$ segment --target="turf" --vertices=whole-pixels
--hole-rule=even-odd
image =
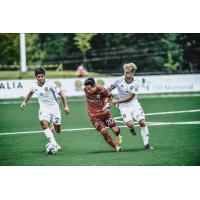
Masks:
[[[47,142],[43,133],[36,133],[9,135],[0,135],[0,165],[6,165],[19,166],[23,165],[28,166],[36,165],[43,166],[58,166],[62,165],[73,166],[135,166],[167,166],[200,165],[200,124],[174,125],[169,124],[160,126],[149,126],[151,142],[155,149],[152,151],[144,150],[139,127],[136,127],[137,132],[137,136],[133,137],[127,128],[121,128],[121,132],[123,136],[123,145],[122,143],[123,152],[117,153],[106,143],[101,135],[97,131],[93,130],[64,131],[60,134],[56,134],[55,137],[62,147],[62,150],[56,155],[45,155],[44,148]],[[0,134],[3,133],[29,131],[41,131],[38,119],[38,103],[34,103],[35,100],[26,107],[25,111],[20,111],[19,106],[21,104],[11,100],[0,100]],[[146,97],[139,99],[146,113],[187,110],[200,109],[200,96],[191,96],[189,97],[151,98]],[[93,128],[87,116],[85,104],[82,98],[69,99],[69,104],[71,111],[70,116],[65,116],[63,112],[63,129],[86,128]],[[200,121],[200,112],[193,112],[189,113],[178,113],[167,115],[160,115],[146,116],[147,121],[154,122],[177,122]],[[119,111],[113,107],[111,111],[114,117],[120,116]],[[123,125],[123,123],[118,123],[118,125]],[[115,136],[110,132],[113,138]],[[9,104],[2,104],[6,102]]]

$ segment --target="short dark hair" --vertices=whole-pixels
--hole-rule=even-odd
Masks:
[[[45,76],[45,69],[44,69],[40,67],[38,68],[36,68],[35,71],[35,76],[37,76],[39,74],[44,74]]]
[[[94,78],[88,78],[84,81],[84,85],[87,86],[89,85],[94,86],[96,84]]]

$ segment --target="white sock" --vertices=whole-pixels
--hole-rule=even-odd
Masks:
[[[49,128],[45,129],[44,128],[44,132],[46,136],[53,145],[57,145],[57,143],[53,135],[53,134]]]
[[[146,127],[141,127],[141,135],[143,139],[144,145],[147,145],[149,142],[149,133],[147,125]]]

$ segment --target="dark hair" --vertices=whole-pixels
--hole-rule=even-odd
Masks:
[[[84,85],[87,86],[89,85],[94,86],[96,84],[94,78],[88,78],[84,81]]]
[[[39,67],[40,68],[36,68],[35,71],[35,76],[37,76],[39,74],[44,74],[45,76],[45,70],[43,68]]]

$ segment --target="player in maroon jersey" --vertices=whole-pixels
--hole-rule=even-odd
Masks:
[[[104,88],[100,86],[97,86],[94,79],[93,78],[89,78],[84,81],[85,89],[84,87],[85,96],[87,104],[87,109],[90,120],[96,129],[96,130],[100,132],[108,144],[110,144],[117,152],[121,151],[121,147],[119,146],[122,142],[122,139],[120,134],[120,130],[117,126],[110,112],[109,111],[109,107],[108,100],[110,96],[109,92]],[[108,133],[107,128],[106,129],[107,126],[115,133],[117,141],[116,145],[112,138]]]

